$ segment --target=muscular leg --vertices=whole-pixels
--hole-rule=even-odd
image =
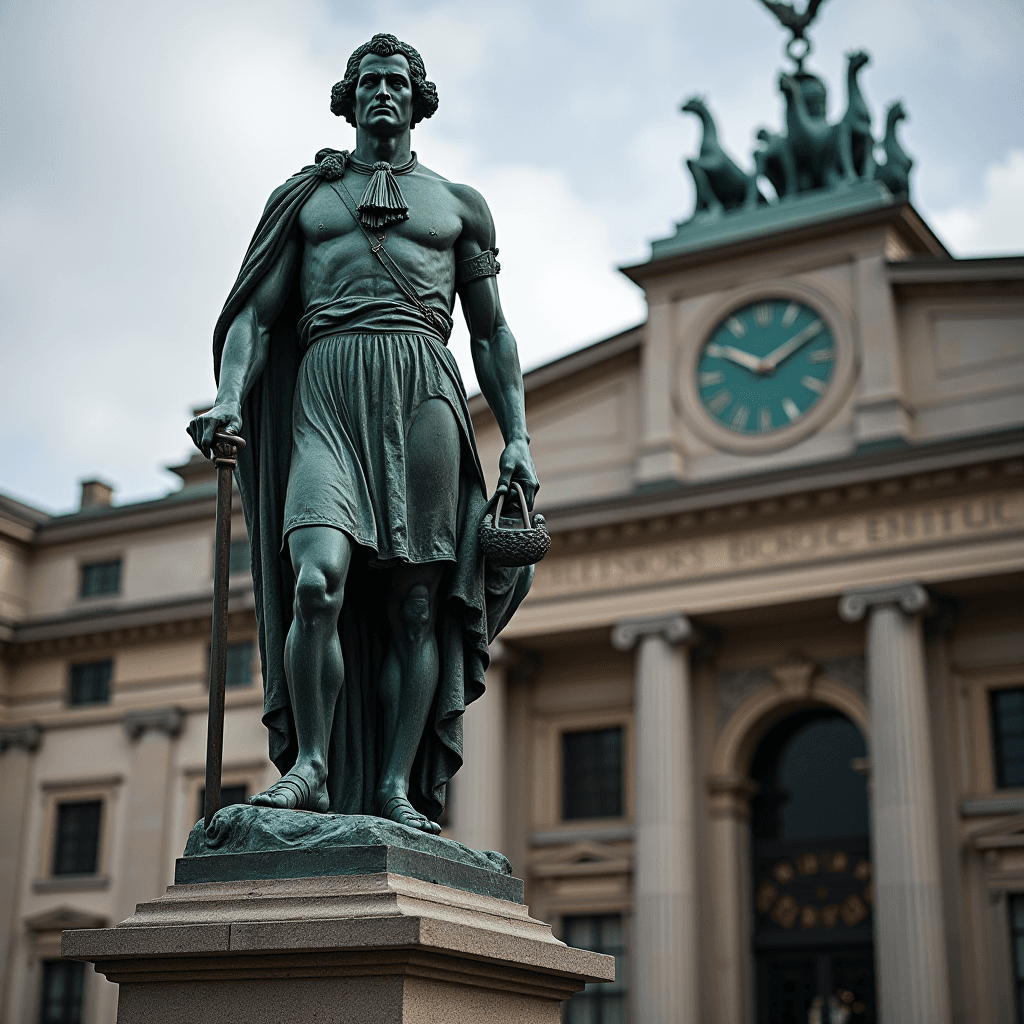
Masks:
[[[379,692],[384,714],[384,765],[377,791],[378,814],[436,834],[440,829],[410,805],[407,793],[413,761],[428,721],[440,674],[436,633],[438,589],[445,568],[442,562],[402,566],[393,572],[389,600],[392,640],[381,675]],[[450,406],[441,399],[432,399],[421,406],[406,443],[410,521],[425,527],[432,535],[453,521],[453,510],[457,502],[460,441],[458,427]]]
[[[300,527],[289,534],[289,549],[296,578],[293,621],[285,644],[285,666],[298,745],[298,755],[294,767],[265,792],[253,796],[250,802],[257,805],[327,811],[327,754],[335,707],[343,682],[344,667],[338,631],[338,623],[352,551],[352,542],[343,532],[327,526]]]

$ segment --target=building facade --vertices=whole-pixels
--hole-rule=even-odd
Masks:
[[[1024,258],[953,260],[910,205],[877,188],[854,202],[783,223],[767,214],[695,247],[682,236],[655,245],[651,260],[625,271],[647,294],[647,322],[526,375],[528,416],[552,545],[528,598],[493,648],[487,693],[465,715],[466,768],[452,782],[444,834],[509,855],[535,916],[552,921],[565,940],[620,956],[618,982],[582,993],[567,1010],[570,1021],[805,1022],[819,1000],[855,1021],[1002,1022],[1021,1021],[1024,866]],[[114,1022],[117,987],[58,956],[60,929],[116,923],[164,889],[200,811],[204,773],[215,493],[212,470],[198,455],[177,470],[183,487],[159,500],[117,507],[103,483],[86,483],[80,512],[54,517],[0,497],[0,963],[4,976],[0,1022]],[[235,509],[224,776],[226,797],[239,800],[271,783],[244,522]],[[501,436],[480,397],[471,403],[483,464],[495,474]]]

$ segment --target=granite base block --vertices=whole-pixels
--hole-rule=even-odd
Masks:
[[[118,1024],[279,1024],[286,1021],[315,1021],[319,1024],[475,1021],[502,1024],[557,1024],[561,1002],[587,983],[614,979],[614,958],[565,946],[521,904],[397,874],[382,872],[372,874],[175,884],[161,898],[138,905],[135,915],[113,928],[64,931],[61,955],[94,963],[98,972],[120,985]]]

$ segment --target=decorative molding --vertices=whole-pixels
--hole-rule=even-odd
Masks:
[[[820,670],[820,666],[815,662],[805,659],[800,659],[781,663],[771,668],[772,679],[781,694],[791,699],[798,699],[805,698],[809,695],[813,680]]]
[[[129,711],[125,716],[123,727],[128,738],[133,741],[139,740],[148,729],[163,732],[170,738],[176,738],[182,731],[185,719],[185,713],[181,707],[174,706],[166,708]]]
[[[105,916],[94,913],[85,912],[66,906],[62,906],[57,908],[46,910],[26,918],[23,923],[27,931],[39,933],[44,932],[61,931],[65,929],[96,928],[106,927],[108,920]]]
[[[57,791],[68,791],[86,789],[110,789],[123,783],[125,777],[121,774],[110,774],[99,776],[93,776],[76,779],[45,780],[40,783],[40,787],[44,792]]]
[[[107,890],[110,886],[110,878],[102,875],[89,874],[91,875],[63,875],[32,880],[32,891],[41,894],[45,893],[99,891]]]
[[[627,824],[621,824],[569,829],[555,829],[533,832],[530,837],[531,847],[566,846],[572,844],[624,841],[633,841],[635,833],[634,826]]]
[[[696,638],[696,633],[688,617],[678,612],[663,616],[624,619],[616,623],[611,632],[611,643],[616,650],[627,651],[633,648],[642,637],[659,634],[667,643],[674,644],[688,642]]]
[[[531,601],[555,598],[572,594],[627,589],[750,573],[768,569],[896,554],[947,544],[1019,536],[1024,528],[1024,490],[990,492],[970,497],[886,507],[854,514],[802,517],[814,511],[808,498],[772,504],[772,511],[787,517],[775,527],[750,529],[751,509],[741,507],[654,521],[572,533],[537,566]]]
[[[751,802],[760,789],[758,784],[745,776],[737,774],[707,776],[706,783],[709,797],[708,808],[709,815],[712,819],[731,818],[740,821],[749,821]]]
[[[863,698],[867,698],[867,684],[865,662],[863,655],[849,657],[836,659],[823,659],[820,663],[820,678],[827,678],[840,684]]]
[[[965,817],[982,817],[1002,815],[1019,815],[1024,814],[1024,796],[993,796],[966,798],[960,802],[960,816]]]
[[[850,591],[842,596],[839,603],[839,615],[846,622],[856,622],[861,620],[867,612],[868,608],[879,605],[896,604],[908,615],[919,613],[927,607],[929,602],[927,591],[917,582],[907,582],[902,584],[884,587]]]
[[[534,878],[579,877],[629,873],[633,866],[631,853],[620,848],[612,848],[593,841],[580,841],[553,854],[536,861],[530,866],[529,875]]]
[[[0,726],[0,754],[6,753],[10,749],[20,749],[32,754],[38,750],[42,743],[43,729],[38,723],[32,722],[19,726]]]

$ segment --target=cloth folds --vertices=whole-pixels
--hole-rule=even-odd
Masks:
[[[285,524],[285,502],[293,444],[293,409],[303,352],[296,327],[304,314],[295,277],[281,313],[269,330],[267,363],[247,382],[242,409],[242,433],[248,445],[238,458],[238,480],[252,554],[253,580],[265,695],[264,722],[270,733],[270,758],[283,774],[294,764],[297,748],[290,696],[284,670],[284,643],[292,620],[293,572],[282,548]],[[488,642],[504,627],[528,591],[534,571],[491,566],[481,555],[476,532],[487,500],[466,406],[464,444],[456,518],[455,562],[445,579],[437,629],[441,670],[434,707],[414,762],[409,798],[415,808],[434,820],[443,808],[447,783],[462,764],[462,714],[466,705],[483,694]],[[380,712],[375,689],[390,637],[385,605],[387,574],[371,566],[371,552],[362,547],[350,570],[339,628],[347,675],[334,717],[328,767],[330,810],[342,813],[377,813],[372,799],[382,762]],[[218,380],[227,330],[279,256],[304,204],[325,178],[316,164],[304,168],[272,193],[214,331],[214,368]],[[455,368],[449,383],[465,403],[465,389]]]

